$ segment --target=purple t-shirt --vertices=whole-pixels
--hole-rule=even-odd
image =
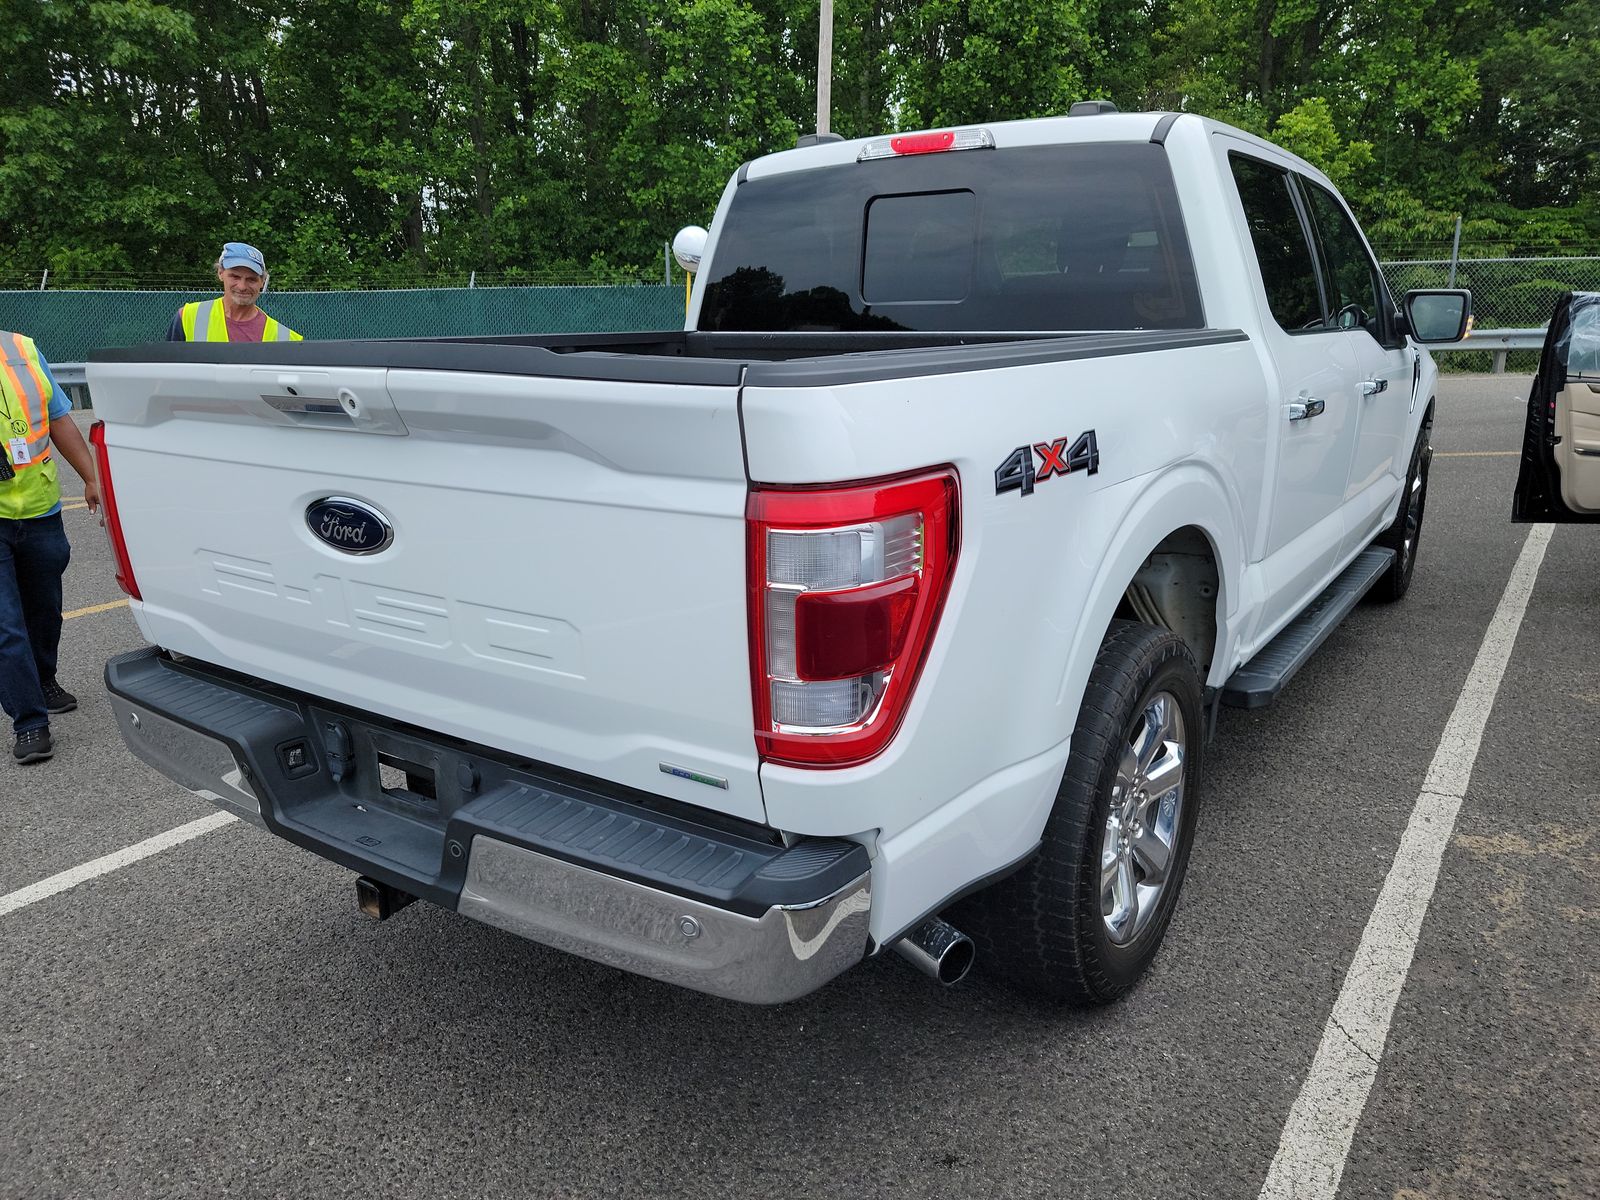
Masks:
[[[247,341],[252,342],[262,342],[267,315],[258,307],[251,321],[237,322],[230,319],[226,321],[229,340],[233,342]],[[169,325],[166,341],[185,341],[182,321],[183,311],[181,307],[174,315]]]
[[[226,324],[229,342],[261,342],[267,318],[265,313],[257,307],[251,319],[243,321],[236,321],[230,317],[226,319]]]

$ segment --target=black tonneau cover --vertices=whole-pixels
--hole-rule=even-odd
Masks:
[[[621,334],[552,334],[472,338],[376,339],[254,343],[157,343],[97,351],[90,362],[255,364],[291,368],[336,367],[396,368],[710,386],[832,386],[886,379],[987,370],[1038,363],[1148,353],[1247,340],[1242,330],[1196,329],[1076,333],[1049,335],[1009,333],[713,333],[674,331]]]

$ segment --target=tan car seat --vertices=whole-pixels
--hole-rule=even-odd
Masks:
[[[1572,323],[1565,346],[1566,385],[1556,397],[1555,432],[1558,439],[1554,452],[1563,502],[1573,511],[1588,514],[1600,513],[1600,304],[1573,308]]]

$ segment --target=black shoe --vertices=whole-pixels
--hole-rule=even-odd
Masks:
[[[75,710],[78,705],[77,698],[64,689],[54,679],[42,685],[47,710],[50,714],[57,715]]]
[[[20,764],[27,764],[46,760],[52,757],[53,751],[52,739],[48,727],[17,733],[12,753],[15,760]]]

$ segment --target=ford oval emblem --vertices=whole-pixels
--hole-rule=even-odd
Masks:
[[[313,502],[306,508],[305,517],[308,528],[320,541],[341,552],[353,555],[373,555],[385,549],[393,542],[394,531],[389,521],[377,510],[364,502],[347,497],[331,496]]]

